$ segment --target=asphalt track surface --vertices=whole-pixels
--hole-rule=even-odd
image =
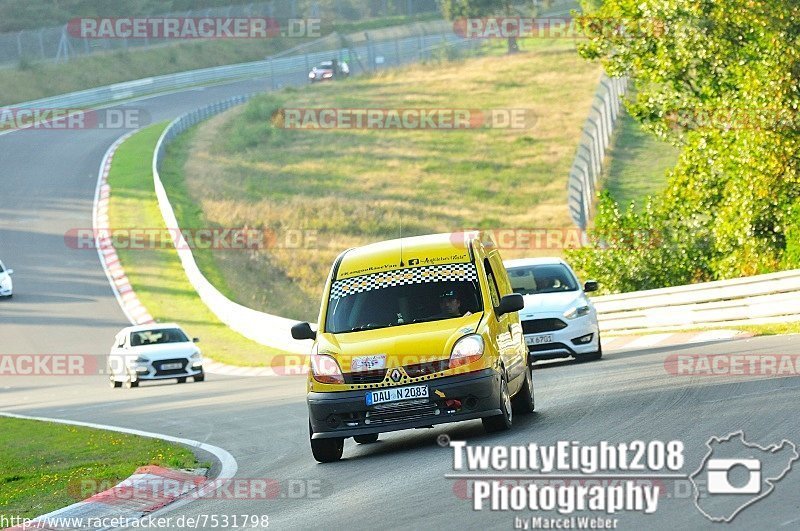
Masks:
[[[254,378],[215,376],[200,384],[147,383],[134,390],[109,389],[103,376],[65,377],[0,377],[0,411],[121,426],[193,439],[225,448],[238,460],[238,478],[277,480],[282,488],[281,495],[272,500],[199,500],[164,515],[269,515],[271,528],[426,528],[453,529],[512,528],[515,517],[531,518],[531,511],[509,512],[474,511],[463,493],[463,483],[444,478],[452,469],[452,450],[436,445],[441,433],[474,444],[553,444],[561,440],[593,443],[601,440],[620,442],[681,439],[686,445],[686,474],[691,473],[704,458],[707,439],[742,429],[750,441],[765,445],[788,439],[800,444],[800,380],[796,377],[675,377],[666,372],[663,361],[672,353],[735,353],[800,354],[798,335],[720,343],[611,353],[597,363],[554,362],[534,372],[538,413],[528,417],[516,417],[514,429],[501,435],[485,435],[479,421],[383,435],[377,444],[360,446],[347,440],[344,461],[318,465],[309,454],[304,379],[296,377]],[[68,131],[29,130],[0,136],[0,168],[3,192],[0,207],[0,258],[16,271],[14,300],[0,300],[0,354],[107,354],[115,333],[127,324],[93,250],[74,250],[65,246],[64,233],[71,228],[91,228],[92,203],[99,164],[108,146],[125,131],[99,129]],[[800,470],[790,472],[769,496],[737,515],[730,528],[800,528]],[[669,480],[655,515],[618,514],[620,528],[694,529],[712,527],[681,488]],[[157,96],[126,105],[147,110],[155,123],[229,96],[267,89],[265,80],[254,80]],[[319,492],[299,499],[288,493],[289,485],[308,485]],[[535,516],[559,517],[556,511]]]

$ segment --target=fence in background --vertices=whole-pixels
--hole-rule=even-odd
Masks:
[[[291,339],[290,328],[296,321],[247,308],[228,299],[207,280],[200,270],[188,245],[178,241],[175,246],[187,277],[203,302],[219,319],[233,330],[248,338],[266,346],[296,353],[308,354],[308,344]],[[166,128],[159,140],[153,158],[152,169],[155,189],[160,210],[167,227],[180,227],[159,174],[159,170],[169,143],[189,128],[217,114],[247,101],[253,95],[244,95],[213,104],[191,112],[176,119]],[[468,50],[478,45],[473,41],[440,39],[427,46],[419,47],[425,41],[412,38],[389,44],[375,45],[374,52],[378,54],[396,52],[395,61],[391,63],[384,61],[378,64],[382,67],[401,64],[429,58],[444,48],[450,48]],[[295,57],[294,70],[298,83],[307,82],[307,71],[303,57]]]
[[[598,311],[601,330],[608,332],[629,332],[678,329],[690,327],[731,326],[754,324],[800,321],[800,269],[783,272],[729,280],[596,297],[592,299]]]
[[[319,19],[325,24],[332,22],[356,22],[380,16],[415,16],[440,12],[437,0],[272,0],[265,2],[188,11],[159,16],[194,18],[223,17],[269,17],[281,21],[300,18]],[[66,24],[60,26],[0,34],[0,65],[12,66],[27,62],[43,61],[66,62],[77,57],[98,53],[162,45],[171,41],[167,39],[100,39],[78,38],[71,35]],[[120,17],[131,17],[136,15],[128,13],[116,13]]]
[[[571,217],[576,226],[585,232],[591,221],[598,182],[602,172],[602,165],[606,151],[610,144],[615,126],[621,112],[621,99],[627,91],[628,78],[609,78],[604,74],[593,100],[591,111],[584,125],[582,136],[574,161],[569,173],[568,188],[568,206]]]
[[[266,89],[309,81],[307,75],[311,68],[321,61],[336,58],[349,62],[353,73],[383,69],[426,58],[443,49],[442,44],[451,45],[461,49],[478,47],[479,42],[462,40],[452,32],[448,22],[440,21],[428,23],[419,23],[367,33],[361,32],[346,36],[334,34],[294,48],[261,61],[215,67],[135,80],[13,105],[17,108],[66,108],[87,107],[198,85],[205,85],[242,79],[264,78]]]

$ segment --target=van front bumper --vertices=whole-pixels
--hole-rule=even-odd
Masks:
[[[309,392],[307,398],[313,439],[348,437],[432,426],[438,424],[470,420],[501,414],[500,374],[492,369],[485,369],[480,371],[398,386],[428,385],[428,398],[414,399],[370,406],[366,405],[366,396],[369,392],[387,388],[383,387],[341,392]],[[451,403],[448,407],[447,400],[460,401],[460,407]]]

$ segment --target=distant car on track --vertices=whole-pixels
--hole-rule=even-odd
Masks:
[[[6,269],[3,263],[0,260],[0,297],[5,297],[9,298],[13,296],[13,283],[11,277],[13,273],[13,269]]]
[[[329,81],[339,78],[347,78],[350,74],[349,65],[345,62],[340,62],[336,60],[330,60],[328,61],[324,61],[312,68],[311,72],[309,74],[309,79],[311,83]]]
[[[505,261],[513,291],[524,296],[525,306],[519,313],[530,361],[568,357],[585,360],[602,358],[602,350],[596,309],[585,293],[598,290],[598,282],[590,281],[581,286],[574,272],[567,263],[558,258],[532,258]]]
[[[109,356],[108,365],[109,380],[111,387],[138,387],[140,381],[175,379],[180,383],[185,383],[189,376],[196,382],[204,381],[203,360],[201,351],[195,344],[199,339],[190,339],[176,323],[163,324],[140,325],[125,328],[118,333]]]

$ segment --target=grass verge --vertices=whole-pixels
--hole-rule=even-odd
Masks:
[[[140,466],[157,465],[175,469],[196,468],[198,464],[192,452],[183,447],[158,440],[107,431],[36,421],[0,417],[0,447],[4,448],[0,455],[0,506],[4,515],[32,518],[80,501],[80,484],[82,480],[102,481],[114,484],[128,477]]]
[[[188,280],[176,251],[170,246],[154,245],[144,249],[127,248],[123,246],[117,250],[122,265],[140,300],[156,321],[163,322],[176,322],[184,326],[190,336],[200,336],[203,353],[219,362],[238,365],[259,366],[268,365],[272,355],[284,352],[263,346],[236,333],[216,318],[200,299]],[[111,195],[109,210],[110,225],[114,230],[135,228],[164,229],[165,225],[159,210],[152,180],[151,165],[153,150],[166,124],[158,124],[138,132],[120,146],[115,155],[109,176]],[[162,177],[170,195],[173,206],[184,218],[194,212],[185,206],[186,191],[173,178],[168,164]],[[225,293],[224,279],[215,271],[213,262],[203,262],[204,272],[211,283]],[[198,221],[181,228],[204,226]]]
[[[384,71],[368,77],[267,95],[199,127],[183,167],[191,197],[212,225],[261,227],[280,235],[296,230],[314,231],[313,248],[274,247],[223,269],[228,284],[242,304],[297,319],[314,319],[320,290],[333,258],[344,248],[400,236],[430,233],[472,228],[559,228],[571,226],[566,205],[566,179],[601,70],[576,55],[573,42],[527,42],[524,53],[505,55],[505,43],[491,45],[487,56],[449,61],[444,57],[424,64]],[[321,131],[287,130],[280,125],[278,109],[283,108],[491,109],[527,109],[536,117],[520,129],[418,130],[384,130],[342,129]],[[531,253],[530,249],[503,252],[510,257]]]
[[[667,172],[675,166],[679,153],[678,148],[659,140],[642,129],[640,125],[627,113],[623,113],[618,126],[613,143],[606,160],[603,183],[604,187],[621,206],[626,207],[633,201],[636,208],[641,208],[647,195],[653,195],[664,189],[667,184]]]

